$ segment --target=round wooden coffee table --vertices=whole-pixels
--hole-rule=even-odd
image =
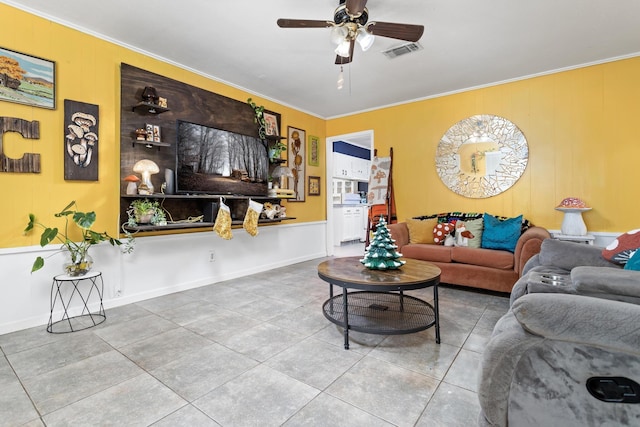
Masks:
[[[435,326],[436,343],[440,343],[438,303],[438,287],[441,270],[432,263],[406,258],[406,264],[397,270],[372,270],[365,267],[360,261],[361,257],[346,257],[327,260],[318,265],[318,274],[321,279],[329,283],[329,298],[323,305],[323,311],[326,318],[344,329],[344,348],[349,349],[349,330],[367,333],[389,335],[414,333]],[[433,305],[416,297],[405,295],[405,291],[427,288],[433,287]],[[334,295],[333,286],[342,286],[342,295]]]

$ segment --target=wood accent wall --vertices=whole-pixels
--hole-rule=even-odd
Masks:
[[[250,136],[258,137],[258,128],[255,122],[253,109],[246,103],[211,92],[123,63],[121,67],[121,178],[131,174],[133,166],[140,159],[150,159],[159,165],[160,173],[152,176],[152,183],[158,192],[164,180],[164,170],[169,168],[175,171],[176,165],[176,120],[182,120]],[[139,111],[132,112],[132,107],[142,101],[142,92],[147,85],[155,88],[159,97],[167,98],[167,106],[170,111],[159,114],[150,114]],[[146,123],[160,126],[162,142],[172,144],[168,147],[159,147],[147,148],[141,144],[133,144],[136,128],[144,128]],[[126,183],[121,181],[121,194],[125,193]]]

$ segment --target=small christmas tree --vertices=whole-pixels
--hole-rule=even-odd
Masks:
[[[395,241],[391,238],[384,216],[381,216],[379,221],[371,243],[365,250],[364,258],[359,261],[368,269],[385,270],[398,269],[407,262],[398,259],[403,255],[397,251],[397,245],[394,244]]]

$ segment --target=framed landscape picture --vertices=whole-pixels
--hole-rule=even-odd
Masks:
[[[55,63],[46,59],[35,57],[0,47],[0,101],[12,102],[50,109],[56,109],[55,96]]]

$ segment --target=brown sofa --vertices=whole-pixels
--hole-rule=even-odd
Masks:
[[[540,248],[543,240],[551,237],[549,232],[545,228],[532,226],[522,233],[517,243],[514,253],[504,250],[499,250],[479,248],[448,246],[421,243],[415,244],[409,243],[409,229],[405,222],[387,225],[390,233],[403,257],[428,261],[433,263],[441,269],[441,283],[460,285],[502,292],[511,292],[513,286],[520,277],[525,264],[531,257],[540,252]]]

